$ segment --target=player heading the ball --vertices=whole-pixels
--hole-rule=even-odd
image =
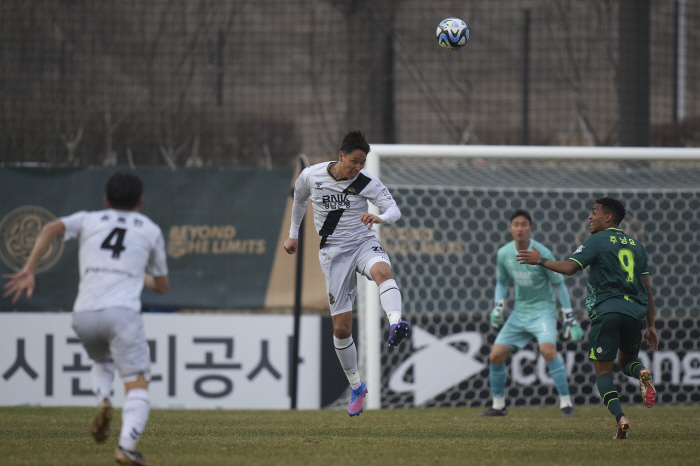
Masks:
[[[393,275],[388,255],[382,247],[372,226],[381,223],[390,224],[400,218],[400,211],[389,191],[376,177],[363,170],[370,148],[361,131],[351,131],[343,137],[337,161],[324,162],[308,167],[302,171],[295,183],[290,233],[284,244],[285,251],[291,255],[297,252],[299,229],[309,198],[313,205],[315,227],[321,238],[319,258],[325,281],[333,326],[334,348],[353,391],[347,412],[351,416],[359,415],[363,410],[363,401],[368,389],[359,375],[356,347],[352,337],[352,307],[357,287],[356,272],[378,284],[381,304],[387,315],[390,325],[388,346],[396,346],[410,334],[409,324],[402,319],[401,294]],[[380,216],[369,213],[368,200],[381,210]]]

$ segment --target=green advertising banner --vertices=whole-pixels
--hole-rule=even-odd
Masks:
[[[166,168],[152,167],[132,170],[144,181],[144,203],[140,211],[160,225],[166,241],[171,288],[164,296],[144,291],[143,302],[145,307],[174,308],[265,308],[265,297],[288,198],[293,168],[260,169],[256,168]],[[81,210],[103,210],[104,185],[111,174],[122,169],[115,167],[92,167],[76,169],[44,168],[6,168],[0,168],[0,273],[13,273],[22,267],[42,226],[53,219]],[[13,306],[8,298],[0,300],[0,310],[71,310],[78,286],[77,241],[57,241],[46,252],[40,264],[34,296],[31,300],[22,299]]]

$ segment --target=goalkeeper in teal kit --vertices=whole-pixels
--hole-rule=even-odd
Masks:
[[[494,299],[495,307],[488,317],[495,328],[503,326],[496,339],[490,355],[490,367],[489,380],[493,398],[492,407],[478,416],[503,416],[507,414],[505,403],[506,369],[505,362],[511,354],[527,345],[532,338],[536,338],[540,352],[545,360],[550,374],[560,398],[560,408],[564,417],[575,416],[569,393],[567,374],[563,363],[556,350],[557,324],[555,289],[562,308],[564,323],[562,336],[577,341],[583,338],[583,331],[578,322],[574,317],[568,290],[561,275],[542,268],[535,268],[517,263],[516,256],[519,250],[537,248],[544,257],[554,260],[553,254],[540,243],[531,239],[532,222],[529,212],[517,209],[511,216],[509,229],[514,239],[499,249],[497,256],[497,280]],[[515,302],[513,311],[506,322],[503,315],[509,280],[514,281],[515,293]]]

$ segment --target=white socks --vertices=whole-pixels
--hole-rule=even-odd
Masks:
[[[573,406],[570,395],[566,395],[568,396],[560,396],[560,409],[562,409],[566,407],[571,407]]]
[[[119,442],[119,446],[130,451],[134,451],[148,419],[150,408],[148,390],[135,387],[127,392],[122,414],[122,427]]]
[[[492,408],[497,410],[501,410],[505,408],[505,397],[494,397],[493,400],[492,404]]]
[[[357,350],[353,340],[352,336],[345,339],[339,339],[334,335],[333,337],[336,353],[343,369],[353,390],[358,389],[361,385],[361,381],[359,373],[357,357]]]
[[[401,307],[402,309],[401,295],[396,282],[393,278],[385,281],[379,286],[380,300],[382,306],[389,320],[390,325],[398,323],[401,319]]]
[[[91,375],[93,386],[93,391],[97,398],[97,404],[101,403],[105,399],[111,399],[111,393],[112,385],[114,378],[114,374],[115,366],[113,362],[93,362],[91,370]]]

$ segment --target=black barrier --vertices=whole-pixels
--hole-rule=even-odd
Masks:
[[[293,172],[293,168],[180,168],[176,170],[152,167],[133,170],[144,182],[144,203],[141,211],[161,226],[167,247],[171,291],[161,296],[146,290],[143,296],[144,308],[263,308]],[[103,209],[104,182],[120,168],[89,167],[77,169],[37,168],[0,168],[0,273],[11,273],[21,268],[41,227],[48,221],[77,211]],[[71,310],[77,289],[78,281],[77,241],[57,241],[49,250],[40,264],[36,290],[32,300],[21,299],[14,307],[8,299],[0,300],[0,310]]]
[[[408,319],[412,327],[411,340],[392,351],[394,365],[382,365],[382,408],[392,408],[414,406],[439,407],[461,406],[482,407],[491,406],[491,393],[489,387],[489,355],[497,334],[489,322],[488,313],[471,312],[425,315]],[[659,351],[649,352],[643,342],[639,359],[651,370],[657,391],[659,404],[687,404],[700,402],[700,318],[657,318],[656,326],[660,342]],[[507,361],[507,374],[506,397],[508,406],[558,406],[558,395],[535,342],[531,341],[525,348],[514,353]],[[557,348],[567,370],[571,397],[574,405],[597,405],[602,403],[596,385],[595,369],[589,358],[588,331],[591,323],[585,317],[581,323],[587,335],[581,342],[559,341]],[[642,399],[638,381],[623,375],[616,364],[614,378],[622,404],[642,404]],[[388,336],[388,324],[383,322],[383,333]]]

